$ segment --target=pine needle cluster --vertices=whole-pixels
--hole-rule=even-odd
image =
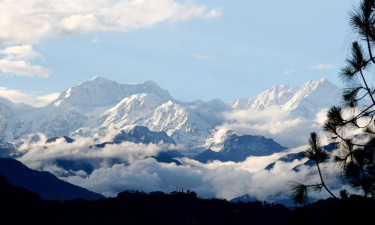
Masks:
[[[329,135],[332,142],[340,142],[340,147],[337,155],[333,156],[333,159],[341,169],[348,183],[358,193],[362,193],[365,198],[375,198],[375,166],[374,161],[375,139],[375,90],[373,85],[375,60],[374,56],[375,38],[375,0],[362,0],[357,8],[350,12],[350,24],[358,38],[351,44],[351,53],[346,60],[346,65],[341,69],[340,76],[344,84],[344,89],[341,106],[335,106],[330,109],[327,114],[327,119],[324,124],[323,128]],[[319,164],[323,163],[330,157],[319,147],[319,140],[316,134],[312,133],[309,140],[310,148],[304,152],[304,156],[314,161],[317,166],[321,180],[321,184],[311,185],[296,184],[291,187],[293,193],[292,197],[296,204],[301,204],[306,203],[308,191],[306,190],[310,187],[316,190],[321,190],[317,187],[324,188],[330,193],[332,197],[335,197],[325,184],[320,171]]]

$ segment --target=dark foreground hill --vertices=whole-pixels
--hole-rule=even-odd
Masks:
[[[120,193],[117,197],[90,201],[86,200],[54,201],[43,200],[33,193],[25,189],[16,187],[9,183],[0,175],[0,224],[88,224],[92,225],[99,224],[161,224],[165,225],[174,224],[231,224],[316,224],[375,224],[375,200],[365,200],[359,197],[354,197],[344,200],[327,199],[305,207],[292,210],[280,205],[269,204],[260,202],[245,203],[241,202],[233,203],[218,199],[199,199],[194,192],[173,192],[169,194],[158,192],[146,193],[134,191],[127,191]]]
[[[41,211],[44,202],[38,195],[26,189],[14,186],[7,182],[5,178],[0,175],[0,224],[12,224],[33,223],[30,221],[40,221],[44,216],[40,213],[35,213]]]
[[[1,211],[0,224],[20,224],[24,223],[41,224],[155,224],[162,224],[166,225],[171,224],[290,224],[290,219],[291,211],[281,205],[266,204],[261,202],[247,203],[238,203],[234,204],[224,200],[214,199],[199,199],[194,192],[174,192],[170,194],[155,192],[147,194],[140,192],[128,191],[120,193],[116,198],[112,198],[88,201],[89,200],[55,201],[51,201],[43,200],[33,193],[24,189],[12,186],[2,177],[0,177],[0,203]]]
[[[91,200],[103,198],[104,196],[66,182],[59,179],[55,176],[48,172],[44,172],[30,169],[17,160],[9,158],[0,158],[0,174],[4,176],[10,183],[18,187],[22,187],[39,194],[43,199],[52,200],[70,200],[80,198]]]

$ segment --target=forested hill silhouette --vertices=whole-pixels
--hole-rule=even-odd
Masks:
[[[32,191],[39,194],[43,199],[52,200],[70,200],[80,198],[91,200],[103,198],[104,196],[90,191],[86,189],[82,188],[61,180],[56,177],[48,172],[43,172],[31,169],[27,167],[20,162],[14,159],[8,158],[0,158],[0,174],[4,176],[10,183],[18,187],[22,187]]]
[[[32,221],[41,221],[42,214],[36,212],[42,212],[41,208],[43,204],[43,200],[36,194],[26,189],[14,186],[7,182],[4,176],[0,175],[0,224],[14,224],[29,223]]]
[[[7,182],[5,178],[0,175],[0,207],[1,211],[0,224],[76,224],[135,224],[139,225],[144,224],[234,224],[331,224],[375,224],[375,201],[352,195],[349,199],[334,199],[322,200],[310,205],[292,210],[280,205],[258,202],[245,203],[241,202],[233,203],[220,199],[199,199],[194,191],[173,192],[169,194],[158,192],[147,193],[136,191],[126,191],[119,193],[116,198],[105,198],[97,200],[87,200],[53,201],[41,199],[38,195],[23,188],[16,187]]]
[[[90,201],[81,199],[68,201],[51,201],[43,200],[33,193],[25,189],[16,187],[8,183],[3,176],[0,176],[0,195],[1,199],[0,203],[1,211],[0,224],[9,224],[33,223],[42,224],[148,224],[264,224],[289,224],[290,220],[291,211],[281,205],[268,204],[259,202],[249,203],[231,203],[225,200],[215,199],[199,199],[195,193],[190,191],[184,192],[173,192],[170,194],[159,192],[146,193],[137,191],[126,191],[121,193],[115,198],[110,198]]]

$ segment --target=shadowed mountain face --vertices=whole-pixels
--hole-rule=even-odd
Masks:
[[[218,160],[223,162],[226,161],[230,161],[230,160],[225,158],[225,157],[221,152],[217,152],[213,151],[210,149],[208,149],[198,155],[194,157],[194,159],[202,163],[206,163],[210,161]]]
[[[303,153],[304,152],[299,152],[297,153],[291,153],[284,156],[280,158],[276,161],[270,164],[265,167],[265,170],[272,170],[277,162],[290,163],[294,161],[295,160],[301,160],[304,158]],[[338,143],[332,143],[325,146],[323,146],[323,149],[329,153],[331,153],[335,150],[338,149],[339,145]],[[294,171],[299,171],[300,167],[303,165],[310,166],[314,166],[315,164],[315,162],[311,160],[307,160],[305,163],[298,165],[293,168]]]
[[[243,160],[249,156],[263,156],[270,155],[274,153],[282,151],[286,149],[272,139],[269,139],[262,136],[258,136],[248,135],[238,136],[233,133],[224,143],[224,148],[220,151],[225,155],[233,155],[234,159]]]
[[[118,135],[114,138],[114,143],[120,143],[124,141],[128,141],[136,143],[143,143],[147,144],[152,143],[157,144],[161,142],[169,144],[175,144],[175,143],[172,138],[169,137],[166,132],[162,131],[158,132],[150,131],[147,127],[141,126],[135,126],[133,129],[128,132],[123,131]]]
[[[6,142],[2,142],[0,139],[0,158],[3,157],[7,157],[13,153],[14,151],[14,146],[11,144]]]
[[[63,137],[54,137],[47,140],[46,143],[51,143],[56,141],[57,139],[62,138],[64,139],[66,143],[73,143],[75,140],[71,138],[66,136],[61,136]]]
[[[239,202],[244,202],[244,203],[257,201],[257,199],[249,195],[246,195],[242,196],[235,198],[229,201],[232,202],[236,203]]]
[[[286,148],[282,146],[273,140],[272,139],[268,139],[262,136],[256,136],[248,135],[238,136],[234,133],[225,140],[223,149],[219,152],[215,152],[211,150],[207,150],[198,155],[194,159],[199,161],[205,163],[211,160],[229,161],[238,162],[244,161],[247,157],[252,156],[266,156],[278,152],[285,150]]]
[[[179,158],[184,156],[178,151],[174,150],[171,151],[163,151],[159,153],[155,156],[152,158],[155,158],[158,162],[167,163],[174,163],[178,165],[181,165],[181,163],[177,160],[174,158]]]
[[[10,183],[18,187],[22,187],[34,192],[40,195],[43,199],[58,200],[67,200],[81,198],[90,200],[103,198],[103,196],[99,194],[92,192],[80,187],[76,186],[64,181],[60,180],[53,175],[47,172],[42,172],[30,169],[17,160],[6,158],[0,158],[0,174],[4,176]]]

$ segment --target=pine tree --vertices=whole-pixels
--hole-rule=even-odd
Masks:
[[[303,156],[315,162],[319,175],[320,179],[320,183],[307,185],[299,183],[295,183],[291,188],[293,192],[293,196],[292,197],[293,201],[297,204],[305,204],[308,199],[308,189],[310,188],[316,191],[320,191],[323,187],[333,198],[337,198],[331,191],[326,184],[323,178],[322,172],[319,164],[326,162],[329,158],[328,153],[322,148],[317,134],[314,132],[310,134],[309,144],[309,148],[303,152]]]
[[[340,143],[338,154],[334,156],[334,160],[342,170],[348,183],[352,186],[354,191],[361,193],[366,197],[370,197],[375,198],[375,167],[374,160],[375,138],[375,90],[373,86],[375,58],[374,59],[375,35],[375,0],[361,0],[359,7],[352,11],[350,17],[351,17],[350,24],[357,36],[357,40],[352,43],[351,48],[351,55],[347,58],[345,67],[341,69],[340,77],[344,83],[343,102],[341,106],[332,107],[327,114],[327,119],[324,124],[323,129],[330,135],[331,141]],[[297,184],[292,187],[293,193],[293,200],[297,203],[303,203],[307,201],[307,188],[311,187],[319,190],[320,185],[309,185]],[[310,149],[305,152],[305,156],[312,159],[314,154],[310,155],[312,142],[310,140]],[[329,191],[322,180],[321,186],[326,188]],[[314,160],[317,164],[319,169],[319,163]]]
[[[339,153],[334,159],[342,169],[350,185],[358,192],[362,192],[365,197],[370,196],[375,197],[375,169],[374,160],[375,138],[375,99],[374,95],[375,91],[372,83],[374,76],[370,68],[375,65],[375,59],[373,54],[375,43],[375,0],[363,0],[358,8],[351,12],[351,26],[358,36],[358,40],[354,41],[351,48],[351,54],[346,61],[346,65],[341,71],[340,76],[344,84],[343,103],[343,107],[332,107],[328,112],[326,121],[323,128],[330,134],[332,141],[338,141],[341,143]],[[356,132],[361,131],[356,135],[352,135]]]

